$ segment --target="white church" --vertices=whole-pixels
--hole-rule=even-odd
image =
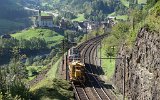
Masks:
[[[53,17],[51,16],[41,16],[41,12],[39,9],[38,16],[36,16],[36,17],[34,25],[36,27],[47,27],[52,28],[53,26]]]

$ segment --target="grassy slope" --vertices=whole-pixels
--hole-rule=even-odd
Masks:
[[[15,22],[15,17],[11,19],[8,19],[8,17],[12,14],[10,14],[13,10],[13,12],[23,8],[24,7],[20,6],[18,2],[20,1],[18,0],[0,0],[0,13],[1,14],[4,15],[2,18],[1,15],[0,16],[0,35],[13,32],[18,30],[21,29],[23,29],[21,28],[26,26],[25,24],[27,23],[21,23],[20,20],[22,19],[18,20],[17,19],[19,18],[16,18],[16,20]],[[17,16],[19,17],[19,15],[17,12]],[[20,17],[23,18],[25,17]]]
[[[129,8],[129,2],[126,0],[120,0],[123,5]]]
[[[116,19],[120,19],[127,20],[128,18],[128,16],[126,15],[119,15],[114,17],[116,17]]]
[[[38,73],[43,70],[47,68],[46,66],[29,66],[25,69],[29,71],[28,72],[29,77],[27,78],[30,78],[26,81],[29,81],[35,78],[37,76],[32,74],[33,70],[35,71],[33,72],[38,72]]]
[[[43,80],[37,84],[31,87],[31,91],[33,91],[40,88],[48,86],[46,87],[52,87],[53,82],[51,81],[55,78],[56,78],[57,69],[58,69],[60,61],[62,60],[60,58],[55,64],[51,66],[51,68],[48,72]]]
[[[115,16],[117,14],[114,12],[109,14],[107,15],[109,16]]]
[[[18,33],[14,34],[11,35],[17,39],[28,39],[28,40],[32,38],[32,37],[43,38],[47,41],[45,42],[52,42],[48,45],[51,46],[53,46],[58,43],[61,42],[62,38],[63,40],[63,36],[51,30],[47,29],[27,29],[29,30],[24,30]]]
[[[129,8],[129,2],[126,0],[120,0],[123,5]],[[138,0],[138,4],[145,3],[148,1],[146,0]]]
[[[8,30],[12,30],[12,31],[18,28],[19,27],[24,26],[24,24],[22,23],[12,21],[5,19],[0,19],[0,34],[1,32],[4,33],[10,31]]]
[[[158,1],[149,11],[149,13],[146,18],[145,23],[149,26],[151,30],[157,30],[155,31],[160,32],[160,1]]]
[[[39,100],[73,100],[71,99],[73,96],[73,94],[71,90],[70,89],[70,83],[69,85],[68,81],[62,80],[56,81],[54,80],[57,80],[56,73],[57,75],[58,66],[59,68],[61,59],[59,59],[55,64],[51,66],[51,68],[48,72],[44,77],[44,79],[37,84],[31,87],[30,91],[31,91],[36,94],[38,96],[40,96]],[[39,91],[38,94],[37,93],[37,91]]]
[[[146,0],[138,0],[138,4],[145,3],[148,1]]]
[[[108,15],[109,17],[112,16],[116,17],[116,19],[120,19],[127,20],[128,18],[128,16],[126,15],[116,15],[116,13],[114,12]]]
[[[111,59],[102,59],[102,66],[103,70],[105,73],[105,79],[110,80],[112,77],[114,73],[115,67],[115,60],[114,59],[110,60]],[[102,44],[102,58],[106,58],[107,57],[105,53],[105,49]]]
[[[78,14],[77,18],[72,20],[73,21],[80,21],[78,22],[82,21],[85,21],[84,14]]]

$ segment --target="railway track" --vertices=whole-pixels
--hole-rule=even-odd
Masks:
[[[92,64],[91,69],[92,67],[93,74],[101,75],[102,73],[102,69],[99,65],[98,67],[96,60],[97,61],[95,54],[96,55],[97,46],[99,45],[95,46],[94,47],[90,53],[92,56],[90,56],[90,64]],[[114,92],[112,92],[114,91],[110,89],[106,89],[100,82],[102,80],[98,80],[101,79],[96,77],[95,78],[101,87],[108,96],[108,98],[110,98],[112,100],[118,100],[118,99]]]
[[[99,81],[96,77],[95,75],[99,74],[95,71],[98,71],[94,69],[96,69],[94,65],[93,64],[93,57],[94,53],[93,52],[97,47],[98,46],[100,41],[98,41],[96,45],[90,45],[90,46],[87,51],[86,51],[84,55],[87,56],[87,59],[84,60],[85,64],[86,62],[86,67],[89,73],[90,74],[86,73],[87,75],[87,76],[91,82],[86,82],[90,84],[90,86],[94,88],[94,92],[95,90],[97,94],[94,95],[96,95],[100,98],[95,98],[98,100],[98,99],[101,100],[111,100],[108,95],[104,90],[102,87],[101,83]]]
[[[73,84],[72,85],[74,88],[75,96],[77,100],[97,100],[101,98],[97,95],[96,94],[98,93],[96,92],[95,92],[94,88],[92,88],[91,89],[90,84],[85,84],[81,83],[81,86]],[[92,39],[87,41],[83,43],[77,47],[79,50],[80,51],[84,51],[82,52],[83,57],[82,57],[81,61],[84,61],[85,60],[84,53],[83,53],[85,50],[86,52],[88,47],[89,49],[89,46],[93,45],[93,43],[95,43],[102,38],[104,37],[102,36],[98,36],[100,37],[92,38]],[[97,97],[95,99],[95,94]]]
[[[116,99],[111,99],[114,97],[108,96],[108,94],[103,86],[100,82],[97,77],[97,75],[99,75],[98,69],[100,68],[95,68],[97,63],[95,65],[95,59],[92,59],[96,57],[94,56],[95,52],[95,49],[96,51],[97,47],[99,44],[102,38],[103,38],[107,35],[101,35],[103,36],[99,36],[91,39],[83,43],[77,47],[81,53],[82,57],[81,61],[85,63],[87,72],[86,74],[86,78],[87,82],[84,84],[85,83],[81,83],[81,85],[72,84],[74,88],[74,90],[76,97],[77,100],[118,100]]]
[[[72,86],[74,90],[74,92],[77,96],[76,97],[77,100],[89,100],[88,95],[87,97],[85,90],[83,89],[85,88],[79,85],[76,85],[72,83]]]

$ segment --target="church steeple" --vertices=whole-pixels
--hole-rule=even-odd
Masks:
[[[38,11],[38,16],[41,16],[41,10]]]
[[[41,10],[39,10],[38,13],[38,23],[40,27],[41,25]]]

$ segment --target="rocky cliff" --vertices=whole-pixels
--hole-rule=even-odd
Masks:
[[[160,100],[160,33],[152,31],[148,31],[150,30],[147,28],[142,28],[138,34],[133,48],[131,49],[127,49],[129,48],[125,45],[122,46],[119,52],[118,57],[123,59],[117,59],[116,61],[116,65],[114,77],[114,83],[117,87],[121,93],[123,93],[123,89],[124,75],[125,75],[125,92],[126,96],[130,99],[128,100]],[[125,74],[122,72],[126,71],[125,72]]]

